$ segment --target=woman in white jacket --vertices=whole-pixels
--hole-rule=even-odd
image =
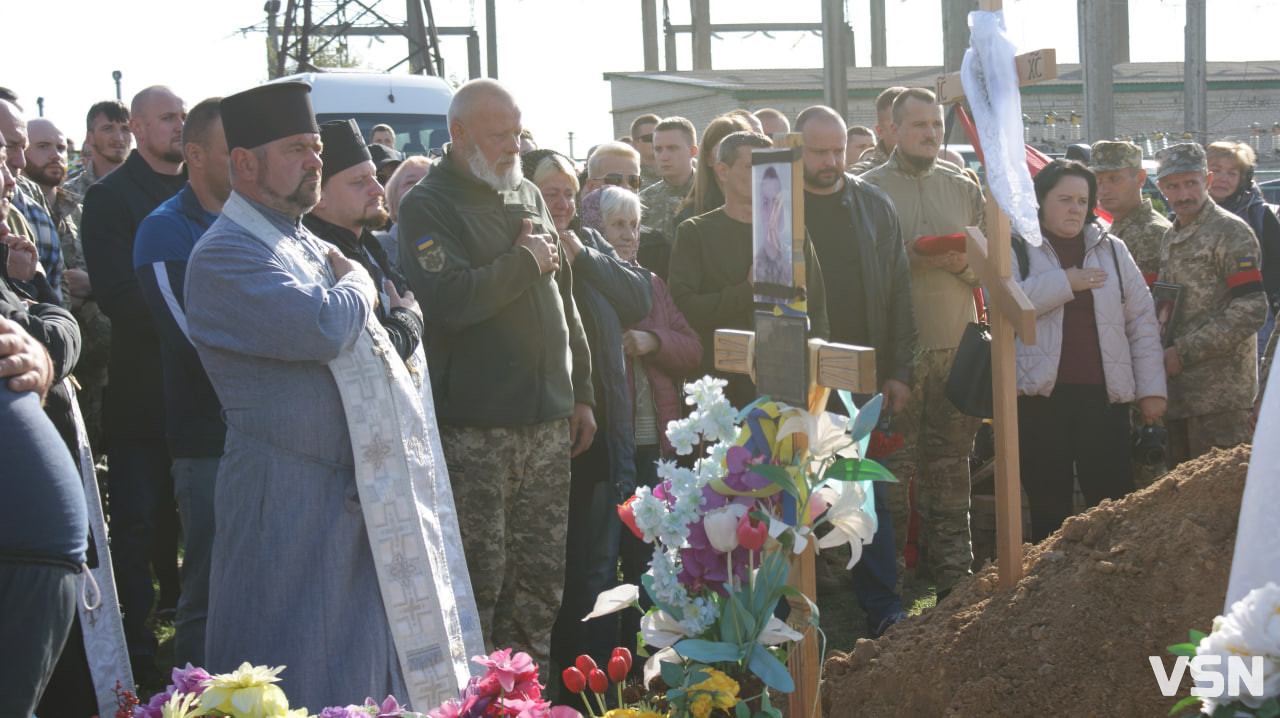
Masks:
[[[1014,253],[1014,275],[1037,310],[1036,343],[1029,346],[1017,341],[1019,443],[1022,479],[1030,502],[1033,540],[1040,541],[1058,528],[1073,508],[1073,476],[1077,476],[1088,506],[1121,497],[1134,489],[1130,460],[1130,405],[1136,401],[1145,424],[1152,424],[1165,412],[1166,381],[1153,301],[1141,274],[1125,245],[1095,219],[1097,183],[1092,171],[1076,161],[1054,160],[1034,177],[1044,243]]]

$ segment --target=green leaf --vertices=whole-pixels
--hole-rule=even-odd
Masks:
[[[723,642],[734,645],[740,645],[746,641],[748,632],[752,626],[753,620],[751,614],[742,604],[735,594],[731,594],[729,598],[724,601],[720,617],[718,621],[720,628],[720,637]],[[696,656],[689,656],[698,660]]]
[[[1183,643],[1167,646],[1166,650],[1174,655],[1185,656],[1195,656],[1196,652],[1197,644],[1191,643]]]
[[[897,483],[898,480],[888,469],[878,462],[870,460],[862,462],[858,472],[857,480],[877,481],[893,483]]]
[[[1206,634],[1197,630],[1193,629],[1189,631],[1189,633],[1192,643],[1199,644],[1205,637],[1206,639]]]
[[[819,609],[816,603],[796,588],[792,586],[784,586],[781,592],[784,596],[796,597],[803,598],[808,605],[811,612],[811,619],[809,623],[815,627],[818,627]]]
[[[1280,715],[1280,703],[1275,696],[1263,702],[1256,710],[1255,715],[1259,718],[1275,718]]]
[[[739,702],[735,708],[735,714],[736,718],[751,718],[751,712],[750,708],[746,702]]]
[[[662,680],[668,687],[675,688],[681,686],[684,680],[684,670],[679,664],[663,661],[659,663]]]
[[[854,442],[859,441],[873,431],[879,420],[883,399],[882,394],[877,394],[859,409],[850,429],[849,433]]]
[[[1177,714],[1184,709],[1200,702],[1200,698],[1193,696],[1189,696],[1176,703],[1170,710],[1168,715],[1172,716]]]
[[[669,614],[678,621],[683,620],[683,611],[677,607],[668,605],[656,597],[656,591],[653,589],[654,577],[647,573],[641,576],[641,583],[650,599],[656,606]]]
[[[837,460],[823,473],[822,479],[832,479],[840,481],[852,481],[858,479],[859,467],[863,460],[845,457]]]
[[[748,668],[769,687],[784,692],[792,692],[795,688],[793,680],[785,666],[780,662],[764,647],[753,643],[748,653]]]
[[[1235,701],[1231,703],[1219,704],[1212,714],[1211,718],[1233,718],[1237,710],[1241,705],[1239,701]]]
[[[673,647],[679,654],[687,658],[704,663],[737,662],[742,658],[742,648],[736,644],[725,642],[716,642],[699,639],[686,639],[676,643]]]
[[[784,467],[768,464],[761,464],[748,466],[748,472],[766,479],[778,486],[792,496],[798,498],[799,496],[794,480],[789,472]]]

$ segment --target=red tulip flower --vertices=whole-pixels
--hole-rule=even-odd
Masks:
[[[586,679],[582,672],[576,667],[569,667],[563,671],[562,678],[565,685],[572,693],[580,693],[586,688]]]
[[[637,497],[632,496],[616,508],[622,521],[631,531],[637,538],[643,539],[645,534],[637,527],[635,515],[632,505]]]
[[[751,551],[759,550],[764,544],[768,536],[768,525],[764,522],[755,520],[748,512],[742,516],[738,523],[737,530],[737,536],[739,545]]]
[[[613,658],[621,658],[625,664],[627,672],[629,672],[633,665],[633,660],[631,652],[625,647],[617,647],[612,651],[611,662]]]
[[[598,694],[603,694],[607,691],[609,683],[608,678],[604,672],[596,668],[591,671],[587,677],[588,684],[591,690]]]
[[[575,659],[575,667],[585,676],[589,676],[591,672],[598,669],[597,665],[590,655],[582,654]]]
[[[607,667],[608,676],[613,682],[618,683],[624,682],[629,671],[626,661],[620,656],[615,656],[609,660]]]

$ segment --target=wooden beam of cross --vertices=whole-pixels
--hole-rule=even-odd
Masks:
[[[990,311],[994,426],[996,454],[995,470],[997,524],[997,560],[999,584],[1002,589],[1012,588],[1023,576],[1021,492],[1016,397],[1017,393],[1014,333],[1027,345],[1035,345],[1035,309],[1012,276],[1011,267],[1012,260],[1010,221],[987,188],[986,233],[976,227],[967,227],[967,259],[986,288],[994,311]],[[1055,78],[1057,74],[1055,49],[1043,49],[1015,57],[1020,87]],[[940,103],[958,102],[965,97],[959,72],[938,77],[937,94]],[[987,11],[1001,10],[1002,0],[980,0],[980,10]]]
[[[715,332],[713,351],[716,369],[721,372],[747,374],[755,381],[758,393],[788,404],[807,407],[811,412],[824,411],[831,389],[842,389],[861,394],[876,393],[874,349],[807,339],[808,325],[803,313],[796,315],[794,301],[791,310],[757,311],[755,317],[756,332],[722,329]],[[775,149],[753,152],[753,166],[768,163],[776,165],[775,173],[787,179],[782,184],[784,190],[790,185],[791,224],[789,233],[790,281],[782,289],[799,290],[790,295],[803,297],[806,277],[804,261],[804,195],[800,134],[775,137]],[[796,686],[789,699],[789,715],[800,718],[816,715],[821,664],[816,633],[807,630],[812,613],[806,600],[790,597],[790,624],[806,636],[790,654],[789,671]],[[789,584],[811,599],[817,594],[813,542],[793,561]],[[777,292],[779,288],[774,282],[756,284],[755,292]],[[762,201],[759,190],[753,192],[753,205],[758,205]],[[753,265],[756,278],[764,274],[759,266]],[[753,217],[760,218],[759,206],[753,207]],[[776,170],[789,165],[790,172]],[[779,150],[787,150],[780,159]],[[783,190],[777,197],[789,195]]]

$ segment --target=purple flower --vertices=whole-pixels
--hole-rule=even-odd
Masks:
[[[376,713],[375,718],[401,718],[405,709],[401,707],[393,696],[388,695],[381,705],[378,704],[370,697],[366,699],[365,707],[371,707],[375,709]]]
[[[370,714],[360,706],[354,705],[350,705],[343,707],[328,707],[322,710],[316,718],[369,718]]]
[[[147,705],[139,705],[135,707],[134,718],[163,718],[162,708],[168,702],[171,697],[170,692],[162,692],[153,696]]]
[[[213,677],[200,667],[194,667],[188,662],[184,669],[173,668],[171,674],[172,685],[168,688],[171,693],[176,693],[201,695],[205,689],[204,682]]]

